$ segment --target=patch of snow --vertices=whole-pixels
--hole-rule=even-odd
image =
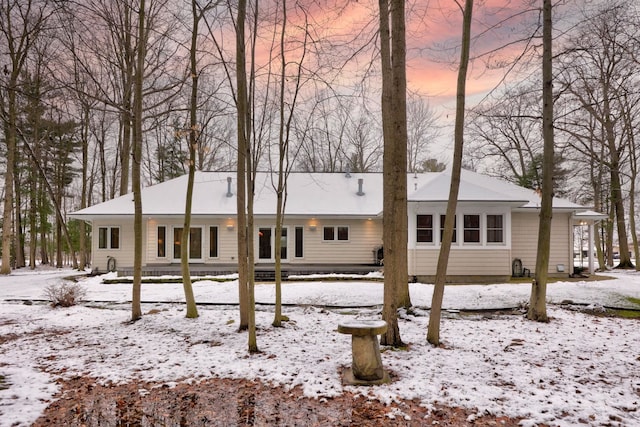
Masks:
[[[0,347],[0,375],[5,375],[9,388],[0,391],[0,426],[31,425],[58,392],[57,379],[86,374],[103,383],[123,383],[136,379],[170,384],[216,377],[257,379],[289,388],[300,387],[305,396],[322,399],[336,396],[348,390],[388,403],[403,399],[419,399],[426,408],[438,404],[471,408],[477,413],[524,417],[523,426],[545,423],[556,426],[583,424],[600,425],[619,419],[621,425],[640,425],[640,370],[636,352],[640,336],[637,320],[597,317],[552,306],[548,308],[550,324],[533,323],[520,316],[467,317],[461,314],[441,320],[442,348],[434,348],[425,341],[433,285],[415,283],[410,286],[412,302],[418,307],[413,314],[404,313],[398,322],[403,341],[410,344],[407,350],[382,349],[383,366],[395,375],[392,384],[362,388],[341,385],[340,370],[351,364],[351,337],[337,333],[338,323],[380,317],[383,286],[382,282],[317,280],[283,283],[284,312],[290,319],[283,328],[272,328],[273,307],[260,304],[256,314],[260,354],[248,355],[246,332],[237,333],[237,282],[198,281],[193,284],[197,302],[212,304],[199,306],[198,319],[185,319],[182,284],[142,284],[144,318],[129,324],[131,284],[102,284],[109,275],[80,279],[89,300],[102,302],[55,309],[44,303],[24,304],[20,301],[43,299],[43,288],[73,273],[69,270],[39,271],[21,271],[0,278],[3,300],[0,304],[0,336],[5,338]],[[548,301],[555,304],[567,300],[583,305],[635,307],[626,297],[640,298],[640,275],[631,273],[607,273],[616,277],[612,280],[592,282],[556,282],[548,285]],[[528,299],[530,284],[446,286],[444,308],[453,310],[513,307]],[[274,299],[274,286],[270,284],[256,285],[256,301],[270,305]],[[401,412],[388,415],[401,418]]]

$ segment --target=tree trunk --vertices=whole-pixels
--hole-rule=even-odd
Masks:
[[[542,197],[541,204],[535,274],[532,286],[527,318],[535,321],[548,322],[546,307],[546,292],[549,260],[552,213],[554,159],[553,101],[552,44],[552,0],[543,0],[543,59],[542,63],[543,85],[543,132],[544,148]]]
[[[80,210],[87,207],[88,168],[88,144],[91,113],[90,106],[84,103],[83,108],[82,137],[81,160],[81,172],[82,176],[81,191]],[[86,222],[81,220],[79,223],[79,262],[78,269],[83,270],[87,267],[87,255]]]
[[[13,205],[14,170],[16,151],[16,123],[17,119],[16,106],[16,93],[17,77],[12,76],[8,89],[8,122],[5,127],[6,131],[6,166],[4,184],[5,192],[3,210],[2,245],[2,264],[0,267],[0,274],[11,274],[11,250],[13,235],[13,217],[12,219]]]
[[[136,321],[142,317],[141,300],[142,267],[143,237],[141,186],[142,142],[143,87],[145,51],[146,47],[145,26],[145,0],[140,0],[138,22],[137,62],[134,86],[134,115],[132,163],[132,180],[134,204],[134,255],[131,320]]]
[[[236,67],[237,97],[236,101],[237,113],[237,135],[238,153],[236,177],[237,181],[236,191],[237,205],[237,233],[238,255],[238,285],[240,318],[239,331],[246,330],[249,326],[249,279],[247,213],[247,163],[249,142],[248,137],[248,101],[245,40],[246,0],[240,0],[238,4],[238,12],[236,32]]]
[[[624,99],[624,112],[623,114],[625,134],[627,136],[629,151],[630,184],[629,197],[629,228],[631,232],[633,246],[634,258],[636,261],[635,267],[636,271],[640,271],[640,251],[636,229],[635,206],[635,194],[636,182],[638,174],[638,155],[635,142],[635,135],[634,131],[632,106],[631,106],[627,96],[625,94]]]
[[[196,55],[199,18],[197,8],[197,2],[192,0],[191,4],[192,8],[193,25],[191,37],[190,56],[190,62],[192,83],[190,103],[190,124],[188,140],[189,148],[189,158],[188,179],[183,230],[181,242],[181,266],[184,292],[187,307],[186,318],[198,318],[198,312],[192,286],[189,264],[189,244],[193,191],[195,175],[196,147],[198,140],[197,109],[198,79],[197,60]]]
[[[398,325],[397,312],[402,287],[408,287],[407,243],[407,152],[406,99],[406,61],[405,26],[405,6],[403,0],[380,0],[380,32],[382,71],[382,112],[384,145],[383,166],[383,209],[384,213],[383,232],[383,240],[385,255],[384,302],[382,317],[387,323],[387,329],[381,338],[381,344],[398,347],[403,346]]]
[[[449,194],[445,218],[444,231],[437,264],[436,275],[426,341],[435,346],[440,345],[440,333],[441,311],[448,263],[453,236],[461,174],[464,139],[464,127],[466,92],[466,82],[469,58],[471,25],[473,4],[473,0],[466,0],[463,11],[463,24],[460,62],[457,81],[455,126],[454,131],[454,151]]]
[[[16,151],[14,171],[14,179],[16,184],[14,186],[14,207],[15,211],[14,216],[14,268],[20,268],[25,266],[24,239],[23,231],[22,206],[22,202],[21,179],[19,167],[20,161],[20,153],[18,148],[16,145]]]

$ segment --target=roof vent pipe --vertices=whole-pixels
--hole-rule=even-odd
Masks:
[[[358,196],[362,196],[366,194],[363,191],[363,178],[359,178],[358,181],[358,190],[357,194]]]
[[[232,177],[227,177],[227,181],[228,187],[226,196],[228,197],[232,197],[233,195],[231,188]]]
[[[351,172],[350,174],[351,170],[350,165],[347,165],[346,167],[345,176],[346,178],[350,178],[351,176]]]

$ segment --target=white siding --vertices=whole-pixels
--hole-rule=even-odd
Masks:
[[[203,234],[203,241],[202,254],[204,263],[221,263],[225,264],[236,263],[237,255],[237,233],[235,219],[228,219],[212,218],[208,219],[200,218],[194,218],[191,223],[191,227],[201,227]],[[183,228],[183,219],[150,219],[147,223],[147,249],[146,253],[149,264],[167,264],[174,263],[173,252],[173,231],[175,227]],[[160,259],[157,255],[157,226],[166,226],[166,257]],[[218,226],[218,257],[212,259],[209,255],[210,236],[209,231],[210,226]]]
[[[509,257],[510,251],[504,248],[496,249],[460,249],[452,248],[450,254],[447,271],[447,275],[452,276],[463,276],[467,275],[476,276],[502,276],[511,274],[511,266]],[[430,249],[409,250],[409,274],[417,276],[428,276],[435,275],[439,252],[439,248],[434,248]]]
[[[95,220],[92,225],[92,267],[101,271],[107,271],[107,265],[108,257],[116,258],[116,268],[125,267],[132,267],[134,255],[134,238],[133,221],[128,221],[124,224],[114,220],[103,220],[101,221]],[[120,227],[120,249],[98,249],[98,229],[101,227]],[[143,251],[143,264],[146,262],[145,251]],[[143,229],[143,239],[145,233]]]
[[[287,220],[284,225],[289,227],[288,235],[289,263],[294,264],[373,264],[373,250],[382,244],[382,228],[381,221],[376,219],[321,219],[312,219]],[[323,230],[324,226],[337,227],[346,225],[349,229],[349,241],[323,241]],[[295,226],[303,227],[303,258],[294,258],[295,232]],[[265,226],[271,223],[261,222],[257,226]]]
[[[512,259],[518,258],[522,260],[523,267],[531,269],[532,274],[535,270],[538,235],[539,221],[539,216],[537,212],[533,213],[519,213],[512,213]],[[551,244],[548,274],[557,273],[556,265],[563,264],[566,272],[570,272],[569,270],[571,266],[569,255],[570,249],[570,213],[553,213],[551,228]]]

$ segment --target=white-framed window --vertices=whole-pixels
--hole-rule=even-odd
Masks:
[[[442,242],[444,233],[445,221],[446,215],[442,214],[440,216],[440,242]],[[456,243],[457,241],[457,216],[458,215],[454,216],[454,227],[453,232],[452,243]]]
[[[459,249],[484,247],[489,248],[499,246],[508,246],[510,237],[509,226],[509,214],[507,210],[493,207],[487,207],[487,212],[478,214],[478,209],[475,205],[472,210],[468,208],[459,210],[454,218],[453,243],[454,247]],[[438,210],[430,211],[415,211],[415,222],[410,221],[410,226],[415,232],[414,242],[420,247],[431,246],[437,247],[441,245],[444,233],[445,215]]]
[[[202,227],[191,227],[189,231],[188,242],[188,256],[189,260],[203,260],[202,252],[203,232]],[[173,259],[181,259],[181,250],[183,227],[173,227]]]
[[[417,214],[416,217],[416,241],[422,243],[433,243],[433,215],[429,214]]]
[[[324,226],[323,229],[323,241],[349,241],[349,226]]]
[[[98,249],[120,249],[120,227],[98,227]]]
[[[463,243],[481,243],[481,229],[480,214],[464,214],[463,217]]]
[[[257,241],[258,257],[259,260],[268,261],[275,259],[275,227],[267,226],[269,227],[260,227],[258,230],[258,237]],[[282,260],[288,260],[288,227],[283,226],[281,231],[280,242],[280,254]]]
[[[501,243],[505,243],[504,224],[504,215],[500,214],[487,214],[486,219],[486,242],[489,244]]]

